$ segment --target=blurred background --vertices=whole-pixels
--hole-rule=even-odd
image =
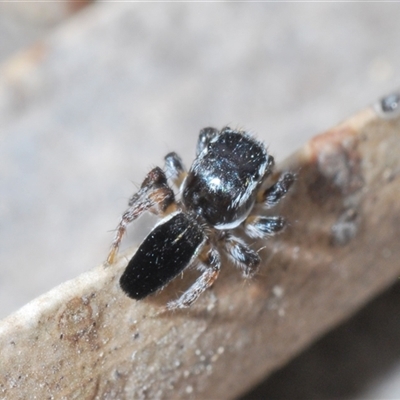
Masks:
[[[134,192],[148,170],[156,165],[162,166],[164,154],[177,150],[188,167],[192,161],[199,129],[210,125],[220,128],[228,124],[254,132],[267,146],[278,162],[288,156],[310,138],[400,87],[399,17],[400,4],[379,3],[76,3],[70,2],[59,3],[0,3],[0,318],[6,316],[45,291],[103,262],[107,254],[115,227],[130,195]],[[329,334],[245,397],[245,400],[267,398],[315,399],[330,398],[400,398],[400,287],[396,285],[350,321]],[[150,223],[145,218],[135,225],[124,242],[124,248],[136,243],[146,234],[144,226]]]

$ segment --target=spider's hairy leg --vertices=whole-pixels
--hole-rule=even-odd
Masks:
[[[199,256],[199,261],[201,262],[201,266],[203,270],[202,274],[188,290],[178,299],[167,304],[167,309],[172,310],[185,308],[189,307],[198,299],[200,295],[210,287],[218,277],[221,265],[219,252],[213,247],[206,246]]]
[[[280,216],[264,216],[250,215],[245,221],[244,226],[245,232],[249,237],[254,238],[261,238],[274,235],[282,231],[286,227],[286,222],[284,218]]]
[[[182,160],[178,154],[174,152],[171,152],[166,155],[164,159],[165,161],[165,166],[166,176],[173,182],[175,186],[179,189],[183,181],[187,174],[187,172],[183,165]]]
[[[245,278],[251,278],[257,271],[259,267],[261,261],[260,257],[257,252],[250,248],[245,242],[238,238],[231,235],[228,235],[225,239],[224,237],[226,251],[229,257],[242,271]]]
[[[175,210],[177,207],[172,189],[168,185],[164,172],[158,166],[148,173],[141,186],[138,192],[133,195],[129,201],[127,210],[123,213],[120,222],[117,227],[116,231],[107,260],[107,264],[113,264],[115,260],[122,239],[129,224],[145,212],[148,211],[158,215],[164,216]]]
[[[257,196],[257,203],[263,203],[269,208],[275,206],[287,193],[295,180],[295,175],[290,172],[286,172],[281,175],[279,179],[275,184],[263,191],[260,191]]]

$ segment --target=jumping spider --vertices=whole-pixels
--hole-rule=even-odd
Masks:
[[[277,204],[288,191],[294,180],[294,175],[289,172],[282,174],[277,182],[267,189],[260,188],[266,179],[272,172],[275,160],[267,152],[263,144],[244,132],[225,127],[221,131],[210,127],[201,129],[197,145],[196,157],[189,171],[185,171],[180,157],[174,152],[165,155],[165,172],[159,167],[152,169],[145,178],[138,192],[130,198],[128,208],[122,216],[107,260],[110,265],[114,262],[120,243],[128,224],[147,211],[163,218],[144,240],[129,263],[120,279],[120,286],[129,297],[140,300],[162,288],[190,265],[196,265],[202,273],[192,286],[178,299],[167,304],[168,310],[189,307],[217,278],[221,267],[220,250],[224,251],[242,271],[245,278],[252,277],[257,271],[261,260],[257,252],[235,235],[235,228],[242,228],[250,238],[260,238],[276,234],[284,229],[285,221],[281,216],[262,216],[251,213],[256,203],[271,207]],[[173,191],[167,182],[167,175],[181,192],[181,200],[176,200]]]

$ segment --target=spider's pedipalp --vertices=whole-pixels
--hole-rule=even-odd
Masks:
[[[196,156],[197,156],[206,148],[210,141],[220,134],[220,132],[216,129],[211,127],[207,127],[202,129],[199,134],[196,151]]]
[[[167,154],[164,158],[165,162],[165,167],[166,175],[174,184],[179,189],[183,181],[187,174],[183,164],[182,160],[178,154],[173,152]]]

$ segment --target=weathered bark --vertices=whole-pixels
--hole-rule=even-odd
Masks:
[[[118,279],[133,251],[120,257],[116,265],[111,267],[100,266],[34,300],[0,323],[0,392],[6,399],[43,398],[163,398],[233,398],[247,389],[258,380],[286,362],[319,336],[352,314],[370,299],[397,279],[400,271],[398,238],[400,233],[400,139],[400,119],[386,119],[372,109],[368,109],[312,140],[280,166],[280,170],[297,171],[296,184],[277,211],[291,222],[285,233],[262,244],[264,264],[254,280],[244,282],[236,269],[225,261],[220,278],[191,309],[172,313],[157,313],[168,300],[173,298],[192,281],[195,273],[188,271],[157,295],[139,302],[128,299],[118,287]]]

